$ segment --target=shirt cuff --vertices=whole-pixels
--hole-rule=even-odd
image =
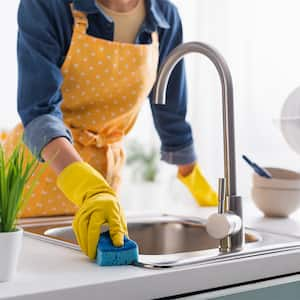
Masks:
[[[193,143],[179,150],[172,151],[167,150],[169,151],[162,150],[161,153],[161,160],[162,160],[170,164],[181,165],[194,163],[197,159],[197,156],[196,156],[194,144]]]
[[[36,158],[41,162],[45,162],[45,160],[41,157],[41,153],[44,147],[52,140],[59,137],[66,137],[73,145],[73,139],[71,131],[67,128],[61,119],[55,116],[49,114],[45,114],[38,117],[34,119],[26,125],[24,129],[24,133],[22,139],[25,144]]]

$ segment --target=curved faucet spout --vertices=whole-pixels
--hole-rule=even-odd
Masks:
[[[180,45],[171,52],[163,64],[160,70],[154,91],[154,104],[166,104],[166,90],[168,81],[172,71],[180,60],[186,55],[190,53],[198,53],[202,54],[212,61],[216,68],[220,77],[222,87],[223,111],[224,162],[225,182],[225,196],[232,196],[236,195],[236,177],[235,154],[234,120],[233,90],[232,77],[228,66],[222,55],[217,50],[210,46],[199,42],[191,42]]]
[[[186,54],[193,53],[200,53],[207,57],[215,66],[218,72],[221,81],[222,91],[223,123],[224,157],[224,180],[218,181],[222,183],[219,192],[219,214],[223,214],[223,219],[236,230],[229,232],[227,236],[220,240],[220,251],[223,252],[237,251],[242,249],[244,244],[244,232],[242,210],[242,204],[241,197],[236,196],[236,172],[235,149],[234,107],[233,98],[233,87],[231,74],[228,66],[224,58],[217,50],[210,46],[199,42],[191,42],[180,45],[171,52],[163,64],[159,73],[154,91],[154,104],[166,104],[166,90],[168,81],[171,73],[177,64]],[[240,226],[234,226],[236,225],[232,217],[232,213],[240,219]]]

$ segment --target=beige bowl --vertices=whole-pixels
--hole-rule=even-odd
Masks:
[[[253,177],[252,198],[256,206],[268,217],[288,217],[292,213],[296,211],[300,206],[300,173],[284,169],[274,168],[265,168],[272,174],[273,178],[271,179],[267,179],[260,176],[255,173]]]

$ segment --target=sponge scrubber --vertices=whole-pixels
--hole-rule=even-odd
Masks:
[[[96,263],[101,266],[127,265],[131,264],[138,261],[138,245],[133,241],[124,236],[124,245],[121,247],[115,247],[112,243],[109,232],[101,233],[97,248],[97,252]]]

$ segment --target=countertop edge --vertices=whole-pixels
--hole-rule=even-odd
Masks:
[[[89,298],[105,299],[119,300],[121,294],[123,299],[152,299],[199,292],[202,293],[212,289],[223,288],[237,284],[241,284],[261,279],[267,280],[269,278],[281,275],[293,274],[299,271],[300,259],[300,250],[284,253],[280,253],[264,255],[255,258],[251,257],[229,262],[215,263],[201,266],[193,265],[186,269],[176,268],[169,272],[164,272],[156,271],[159,273],[141,277],[136,277],[99,283],[88,285],[81,285],[77,287],[70,287],[49,291],[34,293],[29,293],[26,295],[5,297],[0,299],[45,300],[54,298],[57,300],[72,300],[85,298],[88,294]],[[264,269],[260,268],[263,261]],[[206,278],[201,279],[204,273]]]

